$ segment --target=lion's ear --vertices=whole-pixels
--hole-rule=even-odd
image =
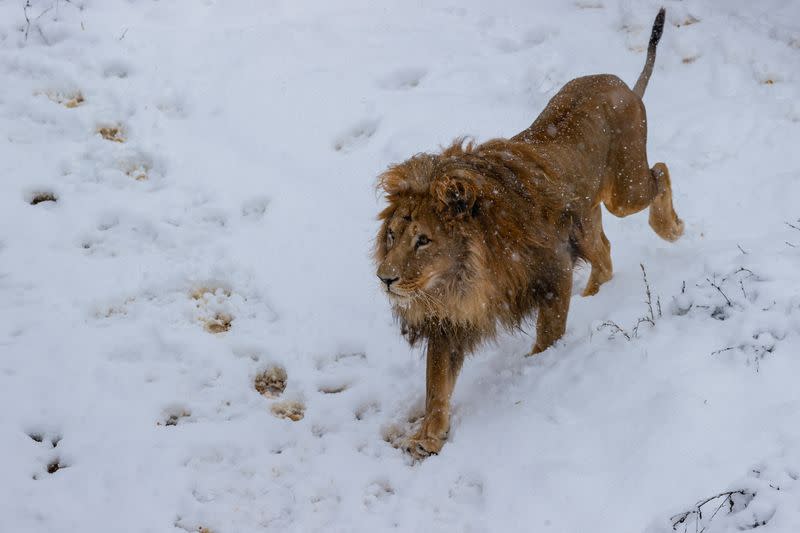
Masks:
[[[431,186],[431,194],[441,202],[442,206],[450,210],[454,215],[459,216],[474,215],[476,211],[478,196],[478,190],[476,184],[470,179],[459,177],[445,177],[434,181]]]
[[[403,162],[392,166],[378,177],[378,188],[390,195],[406,192],[417,193],[422,193],[428,190],[438,157],[430,154],[419,154]]]

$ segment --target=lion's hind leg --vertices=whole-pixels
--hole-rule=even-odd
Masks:
[[[589,215],[581,220],[581,229],[576,243],[580,253],[591,265],[591,275],[581,296],[590,296],[597,293],[601,285],[612,278],[613,272],[610,243],[603,231],[601,206],[594,206]]]
[[[684,226],[683,222],[677,215],[673,207],[672,196],[671,182],[667,166],[660,162],[655,164],[650,171],[658,185],[658,193],[653,200],[650,206],[649,219],[649,224],[654,231],[662,238],[668,241],[675,241],[683,234]]]
[[[650,207],[649,224],[658,235],[667,241],[675,241],[682,235],[684,226],[673,208],[671,183],[668,169],[664,163],[658,163],[651,168],[647,168],[647,163],[642,145],[641,150],[631,150],[630,157],[626,158],[621,155],[616,157],[617,163],[613,168],[619,169],[611,178],[609,187],[603,198],[603,202],[609,212],[619,217],[625,217]],[[641,153],[640,157],[636,157],[637,152]]]

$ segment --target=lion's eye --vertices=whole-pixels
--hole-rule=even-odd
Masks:
[[[386,240],[387,244],[387,247],[391,247],[393,245],[394,239],[394,233],[390,228],[387,232]]]
[[[429,238],[425,235],[420,235],[417,239],[415,244],[415,248],[417,249],[430,243],[431,242]]]

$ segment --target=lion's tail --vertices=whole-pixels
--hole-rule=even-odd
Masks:
[[[656,17],[653,25],[648,47],[645,65],[632,91],[642,99],[653,69],[656,55],[657,45],[662,35],[665,17],[665,10],[662,6]]]

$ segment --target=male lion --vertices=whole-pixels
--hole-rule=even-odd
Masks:
[[[633,90],[613,74],[578,77],[565,85],[530,127],[510,139],[495,139],[479,145],[458,140],[439,154],[419,154],[388,169],[378,180],[389,204],[378,217],[382,222],[375,249],[376,269],[409,342],[427,341],[426,413],[419,429],[403,446],[417,458],[440,452],[449,430],[449,399],[466,354],[495,335],[498,327],[513,328],[537,308],[536,341],[530,353],[543,352],[564,334],[571,294],[572,270],[577,258],[591,263],[591,274],[582,295],[593,295],[612,275],[611,249],[601,224],[601,202],[613,214],[621,218],[650,207],[649,224],[660,237],[673,242],[683,233],[683,224],[674,211],[668,169],[664,163],[648,166],[646,151],[646,117],[642,97],[651,74],[664,22],[664,9],[660,10],[653,25],[645,66]]]

